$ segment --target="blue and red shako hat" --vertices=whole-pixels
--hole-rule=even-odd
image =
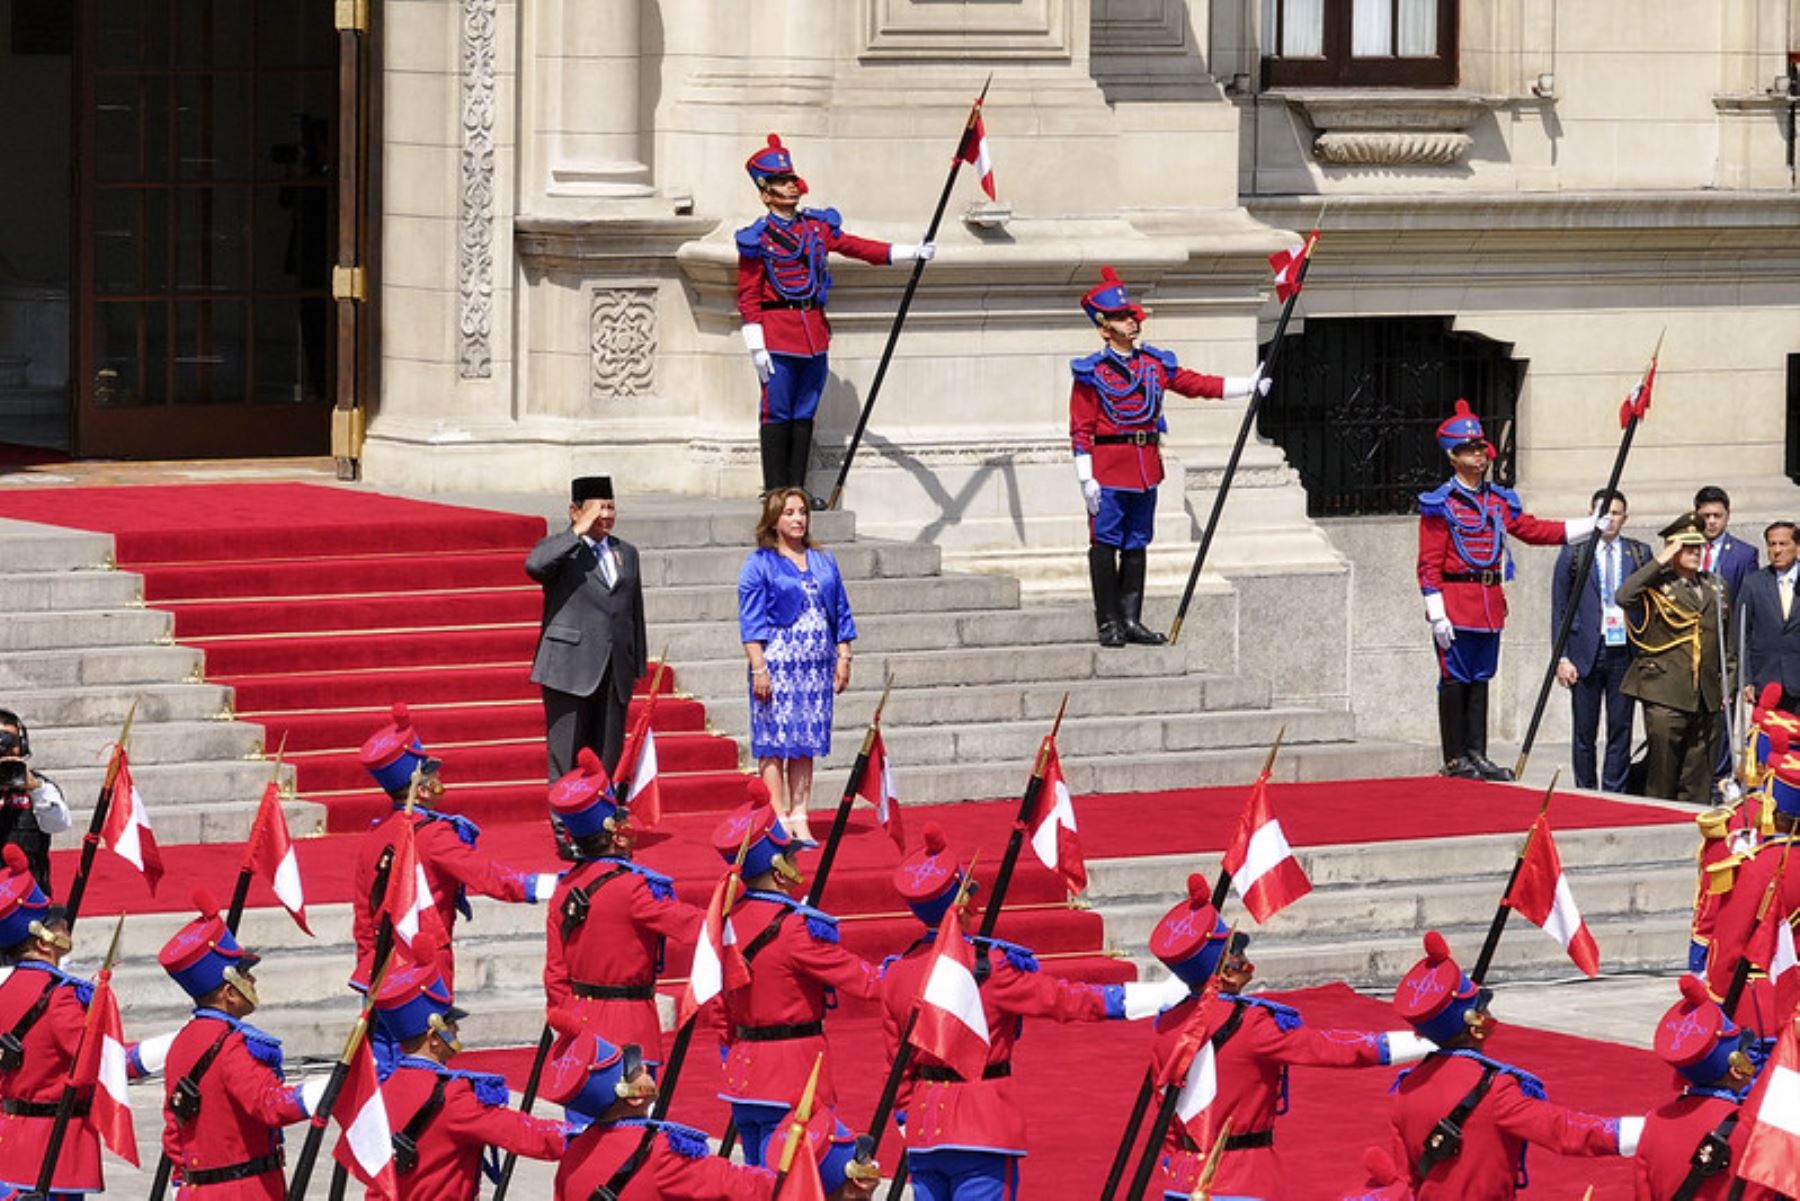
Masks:
[[[1800,756],[1791,753],[1788,732],[1779,726],[1772,726],[1767,730],[1769,753],[1764,762],[1768,792],[1779,812],[1793,816],[1800,816]]]
[[[895,887],[921,922],[934,928],[939,924],[962,884],[965,870],[949,849],[944,829],[937,822],[926,822],[923,828],[923,844],[896,867],[893,879]]]
[[[1439,425],[1436,436],[1440,446],[1444,451],[1449,452],[1469,443],[1478,442],[1484,446],[1490,459],[1496,455],[1493,445],[1487,440],[1479,417],[1475,415],[1466,400],[1460,398],[1455,401],[1453,414]]]
[[[772,869],[776,856],[788,856],[801,845],[776,817],[767,786],[759,779],[752,779],[745,788],[751,800],[733,812],[716,827],[713,834],[715,848],[728,864],[734,864],[748,831],[749,841],[741,873],[747,880]]]
[[[1681,999],[1664,1014],[1655,1032],[1654,1047],[1657,1054],[1689,1080],[1702,1086],[1711,1085],[1730,1070],[1732,1053],[1741,1048],[1740,1029],[1711,997],[1704,982],[1693,975],[1683,977],[1680,983]]]
[[[1147,318],[1146,310],[1131,300],[1124,284],[1112,266],[1102,266],[1101,271],[1101,283],[1088,291],[1082,299],[1081,306],[1095,325],[1099,325],[1105,317],[1122,312],[1131,314],[1141,322]]]
[[[605,831],[608,823],[624,810],[615,802],[611,781],[604,765],[592,749],[584,747],[579,751],[577,767],[557,780],[549,790],[549,802],[552,812],[560,818],[564,826],[573,837],[583,838]]]
[[[547,1016],[548,1023],[557,1033],[544,1070],[543,1095],[547,1100],[594,1119],[621,1098],[620,1085],[629,1079],[641,1062],[641,1049],[633,1045],[621,1049],[604,1039],[577,1014],[566,1009],[552,1009]]]
[[[805,194],[806,186],[796,172],[790,152],[782,143],[778,134],[771,133],[767,135],[767,144],[751,155],[746,162],[746,170],[759,189],[765,187],[772,176],[793,176],[800,185],[801,194]]]
[[[834,1108],[820,1105],[804,1125],[804,1131],[810,1151],[818,1162],[820,1179],[825,1196],[834,1196],[853,1174],[860,1180],[871,1181],[880,1178],[872,1163],[872,1141],[861,1138],[839,1120]],[[798,1119],[795,1111],[790,1110],[775,1128],[784,1132]]]
[[[1393,1003],[1400,1016],[1422,1036],[1440,1045],[1455,1039],[1466,1027],[1466,1015],[1481,1005],[1482,990],[1468,977],[1451,957],[1447,943],[1438,931],[1429,931],[1424,938],[1425,957],[1416,963],[1399,984]]]
[[[1763,765],[1772,757],[1771,732],[1776,729],[1784,730],[1791,746],[1795,738],[1800,735],[1800,718],[1778,708],[1782,692],[1780,681],[1772,681],[1764,689],[1752,714],[1750,733],[1751,742],[1750,775],[1755,776],[1749,782],[1753,784],[1760,783]]]
[[[360,762],[382,789],[397,799],[404,799],[415,771],[428,760],[427,752],[412,726],[407,706],[401,702],[392,706],[391,722],[371,736],[362,746],[359,753]]]
[[[3,855],[8,874],[0,880],[0,947],[13,947],[33,937],[33,924],[47,923],[52,916],[52,906],[30,872],[27,857],[18,845],[7,843]]]
[[[1231,932],[1211,903],[1211,885],[1203,873],[1193,873],[1188,878],[1188,896],[1163,917],[1151,934],[1149,948],[1176,976],[1190,985],[1202,984],[1214,974]]]
[[[206,996],[226,982],[225,971],[235,968],[239,973],[251,970],[260,960],[260,956],[241,947],[220,916],[217,901],[206,888],[196,888],[191,896],[199,916],[180,929],[158,954],[159,963],[185,992],[195,999]]]
[[[417,1038],[433,1030],[433,1016],[445,1022],[459,1022],[468,1015],[454,1005],[452,992],[435,966],[416,964],[388,973],[376,995],[374,1007],[376,1023],[398,1043]]]

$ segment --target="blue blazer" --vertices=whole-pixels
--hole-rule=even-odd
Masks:
[[[1778,682],[1789,695],[1800,695],[1800,602],[1795,602],[1785,620],[1780,611],[1779,589],[1773,568],[1761,568],[1749,575],[1737,597],[1737,620],[1743,624],[1747,663],[1740,666],[1746,683],[1752,684],[1759,690],[1769,682]]]
[[[1564,654],[1583,677],[1591,672],[1602,644],[1602,597],[1599,560],[1595,560],[1585,587],[1576,605],[1575,615]],[[1553,579],[1551,635],[1552,641],[1559,632],[1570,600],[1579,556],[1586,539],[1565,546],[1560,550]],[[1653,556],[1645,543],[1621,535],[1618,540],[1621,553],[1620,577],[1615,587]]]
[[[775,630],[790,626],[797,620],[805,604],[801,572],[776,550],[757,548],[748,556],[740,573],[738,588],[741,642],[768,642]],[[824,550],[807,550],[808,572],[816,579],[833,643],[853,641],[857,634],[843,580],[834,556]]]
[[[1728,605],[1735,602],[1747,577],[1758,569],[1760,562],[1760,553],[1756,547],[1731,536],[1727,530],[1718,541],[1711,571],[1724,580]]]

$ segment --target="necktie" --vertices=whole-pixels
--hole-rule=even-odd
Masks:
[[[1704,558],[1703,569],[1709,572],[1713,570],[1716,546],[1716,543],[1708,543]]]
[[[597,544],[596,548],[603,577],[609,588],[616,585],[617,569],[612,551],[608,542],[603,540]]]
[[[1778,587],[1781,610],[1784,621],[1789,617],[1793,598],[1794,586],[1791,574],[1785,573],[1780,578]]]

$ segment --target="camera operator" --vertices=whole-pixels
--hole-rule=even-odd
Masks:
[[[51,835],[69,830],[72,821],[70,811],[56,783],[32,771],[29,765],[30,749],[28,729],[18,715],[10,710],[0,709],[0,845],[15,843],[26,856],[31,872],[47,895],[52,895],[49,852]]]

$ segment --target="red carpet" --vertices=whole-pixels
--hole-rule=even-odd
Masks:
[[[1022,1096],[1029,1098],[1030,1155],[1024,1165],[1021,1192],[1026,1197],[1086,1198],[1097,1196],[1147,1059],[1150,1031],[1142,1024],[1112,1023],[1064,1026],[1034,1021],[1022,1041],[1014,1065]],[[1290,1188],[1285,1201],[1334,1201],[1359,1182],[1363,1149],[1390,1141],[1388,1091],[1396,1069],[1347,1071],[1301,1068],[1291,1072],[1291,1111],[1276,1127]],[[1494,1054],[1543,1076],[1552,1101],[1602,1114],[1643,1113],[1668,1097],[1670,1073],[1653,1054],[1613,1044],[1502,1025],[1489,1046]],[[842,1116],[860,1129],[872,1115],[886,1065],[878,1018],[848,1016],[827,1022]],[[1528,1159],[1531,1188],[1522,1195],[1544,1201],[1579,1198],[1590,1183],[1597,1201],[1630,1201],[1633,1186],[1629,1160],[1565,1160],[1534,1149]],[[1299,1007],[1311,1026],[1388,1029],[1398,1026],[1390,1005],[1337,985],[1271,995]],[[671,1117],[698,1125],[716,1135],[724,1129],[727,1108],[713,1096],[719,1085],[718,1059],[708,1038],[700,1037],[688,1059]],[[456,1059],[457,1067],[505,1072],[515,1089],[522,1087],[531,1050],[474,1051]],[[890,1171],[900,1146],[890,1128],[881,1158]],[[1495,1008],[1504,1023],[1504,994]]]

